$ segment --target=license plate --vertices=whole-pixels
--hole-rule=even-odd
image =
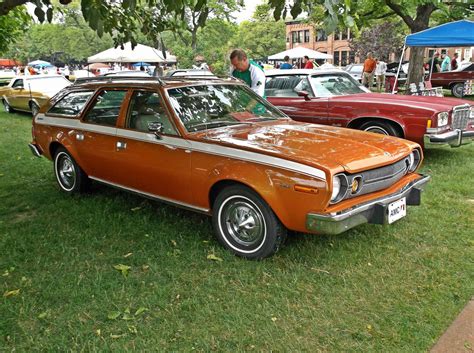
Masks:
[[[396,201],[389,204],[388,207],[388,223],[390,224],[406,216],[406,198],[402,198],[402,199]]]

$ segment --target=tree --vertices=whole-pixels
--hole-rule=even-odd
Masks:
[[[375,57],[386,59],[387,61],[391,53],[399,53],[403,46],[404,37],[398,29],[401,25],[401,23],[385,21],[376,25],[369,27],[362,31],[359,37],[351,39],[349,44],[352,51],[360,57],[364,57],[368,52],[372,52]]]
[[[23,34],[28,28],[30,24],[30,17],[27,13],[25,8],[20,7],[14,9],[5,16],[0,16],[0,53],[3,53],[7,50],[11,43],[15,42],[17,39],[22,38]]]

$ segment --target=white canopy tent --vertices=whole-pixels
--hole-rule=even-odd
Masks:
[[[298,47],[291,49],[272,55],[268,57],[268,60],[284,60],[284,56],[289,56],[290,59],[301,59],[305,56],[307,56],[311,59],[332,59],[333,57],[332,55],[323,53],[303,47]]]
[[[137,44],[133,50],[131,43],[127,41],[124,45],[123,51],[120,47],[115,48],[111,48],[92,56],[88,58],[88,63],[103,63],[107,62],[126,63],[142,62],[155,63],[164,63],[162,62],[172,63],[176,63],[176,57],[166,52],[166,58],[163,57],[162,51],[145,45]]]

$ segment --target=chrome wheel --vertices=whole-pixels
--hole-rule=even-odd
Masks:
[[[464,89],[464,84],[462,83],[458,83],[454,85],[451,90],[452,90],[452,94],[456,97],[459,98],[463,97]]]
[[[375,133],[381,134],[384,135],[390,135],[386,130],[381,127],[377,126],[372,126],[365,128],[364,131]]]
[[[73,189],[75,185],[76,181],[76,170],[73,162],[68,154],[60,151],[56,157],[56,174],[59,184],[64,190],[69,191]]]
[[[241,195],[233,195],[222,202],[219,208],[218,219],[220,231],[224,240],[230,248],[243,253],[248,254],[257,252],[265,242],[267,230],[264,216],[258,206],[251,200]]]

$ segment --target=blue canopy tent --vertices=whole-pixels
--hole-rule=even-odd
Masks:
[[[138,62],[136,63],[131,65],[134,67],[145,66],[143,67],[151,66],[151,64],[150,63],[142,62]]]
[[[474,21],[468,20],[462,20],[444,24],[409,35],[406,37],[394,86],[392,92],[393,93],[395,89],[401,67],[402,60],[405,53],[406,47],[429,47],[433,48],[446,47],[465,47],[474,46]],[[431,78],[431,71],[430,73],[430,80]]]

